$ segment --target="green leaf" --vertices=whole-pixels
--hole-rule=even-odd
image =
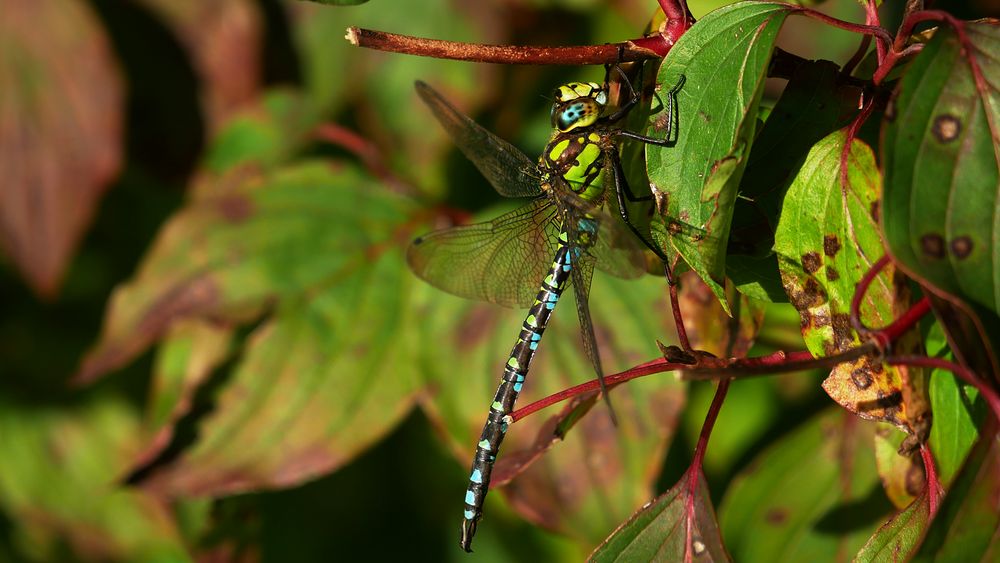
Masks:
[[[786,190],[796,176],[811,147],[825,136],[843,126],[857,108],[860,89],[843,83],[837,65],[828,61],[808,61],[799,67],[768,116],[755,140],[740,187],[740,197],[736,202],[727,260],[727,272],[739,291],[759,299],[782,302],[788,299],[782,290],[776,257],[772,250],[774,239],[773,230],[778,221]]]
[[[408,219],[409,203],[370,186],[373,181],[349,168],[334,169],[329,163],[308,163],[267,173],[238,169],[202,191],[165,226],[135,278],[115,292],[108,310],[103,337],[84,363],[80,377],[92,378],[129,361],[185,319],[209,319],[239,324],[262,318],[264,311],[271,311],[243,344],[242,357],[216,402],[216,411],[202,421],[198,442],[171,465],[152,474],[146,486],[166,493],[211,495],[267,487],[288,486],[342,466],[385,433],[409,410],[418,386],[415,341],[402,330],[417,323],[409,300],[415,283],[405,268],[396,233]]]
[[[158,561],[187,561],[188,557],[176,530],[170,510],[160,499],[120,484],[121,477],[139,447],[140,426],[134,412],[120,400],[104,397],[82,406],[57,408],[43,407],[28,408],[4,402],[0,407],[0,456],[4,461],[4,469],[0,473],[0,505],[15,530],[20,549],[39,561],[66,560],[65,544],[71,548],[75,560]]]
[[[872,426],[840,410],[830,409],[800,426],[759,455],[731,484],[720,507],[720,523],[728,549],[736,561],[831,561],[855,552],[871,534],[891,508],[880,487],[871,448]]]
[[[930,434],[929,445],[934,456],[941,484],[947,491],[979,435],[978,426],[985,412],[985,405],[979,397],[977,390],[970,385],[960,383],[954,374],[946,370],[934,369],[930,377],[930,397],[934,419]],[[926,339],[928,356],[941,357],[947,348],[940,324],[934,323]],[[952,359],[950,354],[942,356],[948,359]]]
[[[1000,437],[994,421],[988,424],[949,490],[932,523],[916,556],[912,561],[995,561],[1000,553],[998,542],[1000,535]]]
[[[535,523],[569,536],[589,551],[650,497],[685,402],[685,385],[672,376],[662,374],[634,380],[613,389],[609,395],[618,416],[618,427],[613,427],[605,407],[600,402],[572,427],[564,439],[552,444],[554,425],[562,424],[563,418],[540,412],[519,421],[509,428],[497,461],[494,484],[517,474],[506,486],[491,489],[480,530],[489,525],[499,499],[505,497],[514,510]],[[523,322],[525,311],[462,300],[426,286],[419,299],[421,361],[429,388],[437,390],[432,401],[425,402],[429,417],[448,432],[449,445],[466,469],[471,460],[507,357]],[[589,305],[606,375],[618,372],[660,355],[650,335],[669,332],[669,315],[647,315],[650,310],[666,311],[662,278],[651,276],[629,281],[598,274],[594,279]],[[568,291],[556,309],[535,356],[517,406],[522,406],[593,378],[593,370],[582,349],[576,312]],[[457,491],[454,500],[456,523],[461,516],[461,491]],[[486,217],[496,216],[496,211],[482,214]]]
[[[877,206],[880,184],[873,154],[868,146],[856,139],[845,153],[846,131],[841,130],[826,137],[813,147],[788,191],[775,236],[775,246],[786,291],[800,315],[802,333],[809,351],[816,357],[832,355],[859,346],[860,340],[849,320],[850,305],[857,283],[871,266],[884,253],[873,211]],[[836,366],[823,385],[828,394],[841,405],[864,418],[889,422],[909,432],[909,414],[903,401],[902,380],[898,369],[884,366],[868,356]],[[862,304],[861,317],[868,327],[887,326],[893,319],[894,288],[891,268],[886,268],[875,278]]]
[[[883,524],[868,541],[854,559],[855,562],[861,563],[908,560],[913,554],[924,532],[927,528],[930,520],[930,514],[929,493],[926,489],[906,507]]]
[[[784,19],[794,8],[785,4],[762,2],[739,2],[712,12],[699,21],[679,39],[661,66],[657,80],[662,91],[678,83],[682,74],[686,79],[677,96],[676,144],[672,149],[647,145],[647,167],[651,186],[660,203],[660,215],[653,222],[654,236],[669,255],[679,255],[711,287],[717,298],[725,304],[724,284],[726,247],[737,190],[755,132],[757,110],[772,49]],[[662,112],[648,133],[663,138],[669,124]],[[677,221],[697,228],[697,235],[677,228]]]
[[[591,554],[590,561],[598,562],[611,561],[731,561],[722,540],[703,473],[691,468],[674,487],[635,514]]]
[[[992,54],[1000,50],[1000,27],[987,23],[962,22],[961,33],[942,25],[920,52],[899,85],[883,123],[883,139],[885,187],[883,225],[891,252],[911,276],[939,292],[957,296],[997,313],[1000,305],[1000,249],[996,248],[1000,230],[996,210],[1000,203],[1000,96],[1000,62]]]
[[[273,167],[286,163],[290,158],[308,139],[308,135],[318,123],[319,117],[307,99],[293,90],[272,90],[264,95],[257,104],[243,111],[228,121],[214,140],[204,159],[205,166],[211,173],[220,174],[242,164],[254,164],[267,167]]]

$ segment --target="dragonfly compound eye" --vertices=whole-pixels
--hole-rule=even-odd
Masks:
[[[593,124],[599,116],[600,108],[594,100],[589,98],[583,98],[564,104],[558,104],[553,107],[552,120],[552,125],[562,132],[566,132],[581,127],[585,127]]]

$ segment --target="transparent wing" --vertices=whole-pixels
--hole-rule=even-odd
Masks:
[[[639,240],[624,225],[619,218],[611,216],[599,207],[584,200],[572,193],[559,191],[549,194],[557,201],[565,219],[571,235],[578,231],[580,220],[588,216],[597,223],[597,236],[593,244],[585,252],[594,258],[598,269],[614,276],[626,279],[637,278],[644,273],[644,260]]]
[[[435,90],[424,82],[417,81],[414,86],[421,98],[428,106],[462,152],[480,171],[487,179],[498,193],[507,197],[531,197],[539,195],[541,191],[535,163],[517,148],[482,127],[456,109]]]
[[[439,289],[466,298],[486,301],[512,307],[528,307],[533,303],[541,283],[556,253],[558,232],[557,210],[547,198],[538,198],[531,203],[491,221],[433,232],[414,241],[407,250],[408,265],[414,273]]]

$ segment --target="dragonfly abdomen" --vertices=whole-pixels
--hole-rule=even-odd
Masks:
[[[558,249],[549,272],[542,283],[534,303],[527,313],[518,338],[507,361],[476,450],[466,496],[461,545],[466,551],[470,551],[471,541],[482,513],[482,505],[488,490],[493,466],[508,425],[506,418],[513,410],[517,398],[521,390],[534,355],[552,313],[570,278],[574,255],[579,255],[580,247],[571,247],[567,244],[561,244]]]

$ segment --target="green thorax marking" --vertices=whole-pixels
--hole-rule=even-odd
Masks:
[[[543,183],[544,190],[554,178],[562,178],[573,192],[586,201],[597,201],[605,194],[600,179],[603,163],[602,137],[593,127],[601,115],[607,102],[607,93],[599,84],[573,82],[560,87],[555,91],[551,119],[554,131],[540,159],[540,167],[548,177]]]

